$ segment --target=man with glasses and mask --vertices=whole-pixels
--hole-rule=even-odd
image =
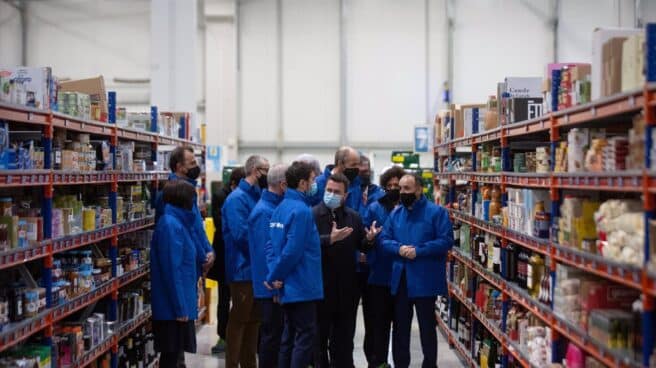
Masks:
[[[239,182],[238,186],[228,197],[222,209],[222,229],[225,245],[226,280],[229,284],[232,303],[226,332],[227,336],[226,345],[226,368],[255,368],[259,325],[257,309],[254,302],[251,263],[248,236],[249,232],[248,219],[253,209],[260,198],[261,190],[267,188],[267,176],[269,169],[269,162],[261,156],[254,155],[249,157],[244,166],[246,177]]]
[[[169,181],[178,180],[184,180],[196,188],[198,184],[197,180],[200,175],[201,170],[195,158],[193,148],[187,147],[177,147],[171,152],[169,160],[169,167],[171,171],[169,177]],[[194,193],[192,212],[194,213],[193,229],[190,230],[194,233],[193,241],[195,245],[197,254],[197,259],[203,261],[198,266],[198,274],[205,273],[212,267],[215,257],[214,253],[206,234],[198,204],[197,194]],[[155,196],[155,206],[156,212],[155,217],[156,223],[164,213],[165,205],[161,191]],[[178,366],[184,366],[184,353],[179,356]]]
[[[394,368],[408,368],[410,364],[410,338],[413,308],[417,313],[423,356],[422,368],[437,368],[437,343],[435,309],[435,302],[438,295],[447,295],[446,272],[446,257],[453,244],[453,235],[451,222],[447,210],[428,201],[423,194],[423,180],[419,174],[406,174],[400,181],[400,205],[392,211],[381,235],[383,247],[393,258],[391,281],[391,292],[394,297],[394,324],[392,344]]]

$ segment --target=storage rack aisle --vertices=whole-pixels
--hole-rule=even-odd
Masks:
[[[119,147],[124,146],[150,153],[151,163],[158,160],[158,152],[170,146],[188,145],[204,155],[204,145],[190,141],[187,133],[180,133],[185,138],[174,138],[160,135],[157,130],[157,108],[151,110],[151,132],[119,127],[115,120],[115,93],[109,92],[109,123],[83,119],[51,111],[0,103],[0,128],[5,129],[5,139],[12,143],[21,139],[39,142],[43,153],[43,170],[0,170],[1,211],[0,217],[0,284],[0,359],[24,357],[26,352],[42,361],[59,360],[64,366],[84,367],[90,365],[118,367],[119,360],[139,359],[150,366],[158,365],[152,346],[152,335],[145,330],[151,316],[149,302],[148,259],[150,237],[155,220],[151,202],[160,183],[168,179],[168,172],[150,166],[149,171],[137,170],[124,157],[122,166]],[[64,169],[63,161],[74,159],[84,166],[86,156],[95,163],[75,171]],[[72,158],[63,153],[64,144],[73,144],[80,154]]]
[[[535,119],[509,124],[481,133],[435,145],[435,184],[443,189],[442,204],[448,207],[454,226],[456,245],[449,255],[449,298],[443,298],[439,304],[438,326],[468,368],[480,366],[476,352],[489,340],[499,347],[499,366],[537,367],[531,355],[539,344],[551,343],[547,350],[548,362],[559,363],[577,351],[587,359],[586,367],[651,367],[654,362],[656,294],[655,258],[656,178],[653,132],[656,125],[656,63],[648,63],[647,82],[643,89],[615,95],[574,107],[552,112]],[[577,138],[585,131],[594,136],[599,128],[606,130],[594,139],[607,139],[610,147],[615,137],[638,131],[644,141],[643,165],[642,169],[587,172],[558,168],[564,154],[562,141]],[[644,237],[640,238],[637,262],[627,244],[637,239],[624,235],[618,254],[609,254],[616,230],[625,225],[614,222],[628,207],[642,214],[628,213],[640,229],[644,226]],[[542,173],[519,171],[516,159],[535,147],[548,147],[550,166]],[[480,151],[498,147],[500,169],[495,170]],[[516,221],[523,216],[530,218],[533,234]],[[453,161],[468,161],[465,171],[456,171]],[[575,222],[570,221],[571,211],[578,212]],[[594,226],[605,238],[597,238]],[[519,330],[530,331],[521,338]],[[454,130],[452,119],[446,123]]]

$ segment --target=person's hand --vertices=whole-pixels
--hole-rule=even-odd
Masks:
[[[203,265],[203,272],[205,273],[213,266],[215,259],[214,253],[212,252],[208,253],[207,253],[205,261]]]
[[[366,205],[368,201],[368,192],[369,191],[365,190],[364,189],[362,197],[363,201],[363,204]]]
[[[271,283],[264,281],[264,285],[268,290],[272,291],[277,289],[281,289],[283,286],[284,285],[282,281],[275,281]]]
[[[405,258],[411,259],[415,259],[416,255],[415,247],[410,245],[402,245],[399,251],[399,255]]]
[[[189,320],[188,317],[184,316],[186,317],[182,317],[176,318],[176,321],[181,322],[187,322]]]
[[[340,229],[337,228],[337,226],[336,222],[333,222],[332,230],[330,236],[330,243],[333,244],[344,239],[350,235],[353,231],[353,228],[349,227],[344,227]]]
[[[376,237],[382,230],[382,226],[380,227],[376,227],[376,221],[373,221],[371,227],[366,229],[366,237],[369,242],[372,242]]]
[[[367,257],[365,253],[360,252],[359,255],[359,263],[363,264],[367,264]]]

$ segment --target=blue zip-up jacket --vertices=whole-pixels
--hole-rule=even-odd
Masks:
[[[348,195],[346,199],[345,206],[350,208],[361,214],[362,207],[364,207],[363,200],[363,195],[360,178],[356,177],[350,184],[348,191]],[[317,177],[315,180],[317,184],[317,193],[309,199],[310,205],[313,206],[323,201],[324,194],[328,178],[331,176],[334,165],[327,165],[323,174]]]
[[[151,301],[154,320],[174,320],[178,318],[186,317],[190,320],[197,319],[198,310],[197,303],[197,282],[199,275],[197,268],[196,235],[192,232],[196,214],[192,211],[187,210],[170,205],[165,205],[162,215],[157,223],[150,247],[150,268],[152,291]]]
[[[390,253],[385,251],[382,242],[380,234],[376,239],[374,248],[367,253],[367,261],[370,271],[368,281],[369,284],[389,287],[391,278],[393,257]],[[369,206],[364,219],[364,224],[368,229],[376,220],[376,227],[385,226],[388,218],[393,209],[392,204],[387,205],[379,201],[375,201]]]
[[[391,280],[391,293],[396,296],[403,271],[405,272],[409,298],[424,297],[430,297],[447,294],[446,268],[446,255],[453,245],[453,234],[451,222],[445,209],[430,202],[423,196],[415,203],[410,211],[402,205],[393,210],[384,227],[382,235],[383,246],[393,257],[393,262]],[[413,245],[416,250],[416,258],[412,261],[399,255],[400,245]]]
[[[243,178],[237,187],[227,198],[222,209],[222,229],[225,245],[226,282],[240,282],[252,280],[251,263],[248,238],[249,228],[248,223],[248,219],[252,210],[255,206],[260,198],[261,191],[259,187],[255,185],[251,185]]]
[[[287,189],[284,200],[278,206],[271,217],[270,228],[270,241],[266,248],[269,269],[268,282],[282,281],[284,285],[280,292],[281,302],[285,304],[323,299],[323,287],[320,238],[308,200],[304,194],[294,189]]]
[[[270,222],[273,212],[283,199],[283,197],[267,190],[264,190],[259,201],[252,211],[248,219],[248,226],[250,230],[248,237],[252,274],[253,290],[255,298],[273,298],[273,293],[266,288],[263,283],[266,281],[269,271],[266,259],[265,250],[266,245],[270,238]]]
[[[208,239],[205,231],[204,222],[197,204],[197,195],[195,192],[192,211],[194,214],[194,220],[192,227],[196,240],[195,244],[197,252],[198,268],[199,275],[202,273],[202,266],[205,261],[207,253],[213,253],[213,249]],[[155,197],[155,220],[157,224],[160,217],[164,214],[165,204],[162,197],[162,193],[160,190]],[[185,180],[196,188],[197,186],[197,181],[195,180],[184,178],[180,178],[174,173],[169,173],[169,180]]]

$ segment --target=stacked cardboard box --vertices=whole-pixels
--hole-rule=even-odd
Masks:
[[[18,67],[8,68],[0,67],[0,102],[3,102],[47,110],[52,108],[56,101],[56,93],[53,93],[56,83],[50,67],[33,68],[25,67]]]
[[[643,30],[630,28],[596,28],[593,33],[592,57],[591,74],[591,95],[592,101],[604,96],[602,92],[603,87],[605,84],[603,81],[607,76],[605,72],[604,64],[604,45],[610,40],[614,38],[626,38],[637,34],[641,34]],[[617,79],[621,78],[621,68],[617,77]],[[619,56],[621,64],[621,50]],[[621,81],[617,91],[621,88]]]
[[[451,114],[454,118],[455,139],[470,136],[479,133],[484,127],[484,120],[486,112],[486,104],[454,104],[452,107],[452,112]]]
[[[622,52],[622,56],[621,91],[627,91],[636,89],[642,87],[645,82],[643,71],[644,70],[645,50],[644,46],[645,38],[643,34],[636,35],[630,36],[624,41]]]
[[[612,95],[621,92],[622,80],[622,49],[624,42],[627,38],[623,37],[615,37],[617,38],[612,38],[603,45],[602,54],[602,65],[604,76],[602,80],[602,85],[601,96],[603,97]]]
[[[497,102],[498,100],[497,110],[501,125],[508,124],[540,116],[542,113],[542,79],[538,77],[506,77],[503,83],[498,83],[497,90]]]

